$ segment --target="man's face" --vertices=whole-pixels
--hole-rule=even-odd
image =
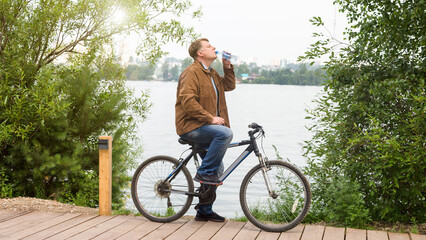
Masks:
[[[198,51],[199,57],[201,57],[205,59],[213,60],[217,58],[217,56],[215,52],[216,48],[210,44],[210,43],[206,41],[202,41],[201,44],[202,48]]]

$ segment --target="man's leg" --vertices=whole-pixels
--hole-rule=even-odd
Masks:
[[[188,133],[181,135],[182,138],[194,142],[202,144],[210,144],[209,148],[206,154],[202,154],[202,163],[197,172],[199,175],[206,176],[214,176],[219,177],[223,172],[224,168],[222,160],[231,141],[233,136],[232,132],[229,128],[219,125],[205,125]],[[201,204],[197,212],[196,220],[203,221],[209,220],[216,221],[224,221],[224,218],[216,214],[212,209],[212,204]]]
[[[217,176],[221,166],[222,160],[231,141],[233,136],[231,129],[221,125],[205,125],[188,133],[181,135],[181,137],[187,140],[198,143],[205,144],[210,144],[208,151],[203,159],[201,166],[198,168],[197,173],[202,176]]]
[[[197,221],[210,221],[221,222],[225,221],[225,218],[219,215],[212,210],[212,207],[213,203],[209,203],[207,204],[200,204],[196,206],[198,206],[197,213],[194,220]],[[205,201],[213,201],[214,203],[215,196],[215,192],[217,188],[218,187],[214,185],[210,185],[200,184],[205,188],[206,192],[211,196],[205,196],[207,197],[202,200]],[[201,197],[200,200],[201,202]]]

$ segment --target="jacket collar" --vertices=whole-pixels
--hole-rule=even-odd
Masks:
[[[206,73],[211,73],[213,69],[213,68],[210,67],[209,69],[206,68],[203,63],[198,60],[194,60],[194,64],[201,69]]]

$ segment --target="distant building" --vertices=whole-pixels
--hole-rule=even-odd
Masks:
[[[287,66],[288,62],[289,61],[285,59],[281,59],[280,62],[280,68],[285,68]]]

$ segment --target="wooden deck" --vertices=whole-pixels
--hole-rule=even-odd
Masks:
[[[173,239],[177,240],[188,239],[198,240],[207,239],[221,240],[234,239],[248,240],[252,239],[301,240],[413,240],[426,240],[426,235],[394,233],[389,232],[339,228],[314,225],[301,225],[287,232],[281,233],[272,233],[261,231],[249,223],[230,221],[224,223],[206,222],[198,222],[190,220],[180,220],[165,224],[152,222],[142,217],[122,216],[99,216],[74,214],[30,212],[16,212],[0,210],[0,239],[79,239],[121,239],[125,240],[140,239]]]

